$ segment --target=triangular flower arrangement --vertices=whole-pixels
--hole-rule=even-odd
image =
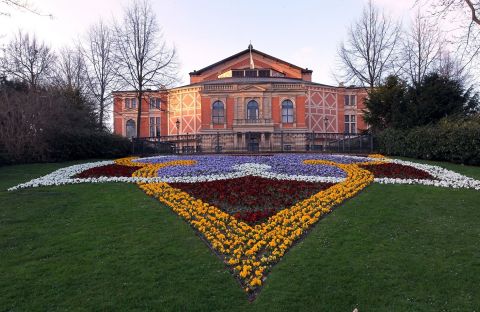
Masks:
[[[325,165],[338,167],[346,173],[346,179],[323,190],[271,216],[262,223],[250,225],[240,220],[216,207],[164,182],[156,183],[139,183],[140,188],[148,195],[154,197],[168,206],[194,228],[224,262],[246,291],[253,299],[261,288],[271,267],[279,261],[293,244],[307,232],[321,217],[330,212],[336,206],[357,194],[368,185],[374,181],[374,175],[361,167],[364,163],[345,164],[324,160],[305,160],[304,163],[310,165]],[[116,160],[117,164],[143,167],[132,174],[136,177],[151,178],[156,177],[159,169],[169,166],[186,166],[195,165],[195,160],[180,160],[154,164],[134,162],[134,157]],[[379,162],[368,162],[371,164]]]

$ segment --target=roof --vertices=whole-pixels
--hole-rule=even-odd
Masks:
[[[171,90],[205,85],[226,84],[250,84],[273,83],[279,83],[300,84],[320,86],[332,88],[337,88],[333,86],[304,80],[295,78],[275,77],[233,77],[229,78],[221,78],[214,80],[204,81],[186,85],[175,87],[168,90]]]
[[[191,75],[199,75],[206,71],[215,67],[216,66],[234,59],[239,57],[240,56],[245,54],[250,53],[250,46],[246,49],[240,52],[222,60],[201,69],[188,73]],[[258,50],[252,48],[251,51],[263,56],[267,58],[269,58],[281,63],[285,64],[296,69],[298,69],[302,71],[302,73],[311,73],[314,71],[307,69],[303,68],[293,64],[277,58],[265,53]]]

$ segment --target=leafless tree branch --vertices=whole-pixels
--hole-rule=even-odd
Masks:
[[[3,52],[3,56],[0,61],[2,69],[6,76],[26,83],[33,89],[37,88],[38,86],[48,78],[53,69],[56,57],[47,45],[38,41],[35,35],[31,36],[19,30],[15,36],[7,45]]]
[[[104,121],[108,108],[111,104],[109,97],[110,93],[114,90],[117,85],[116,72],[118,71],[116,63],[114,60],[114,43],[113,30],[107,25],[103,21],[99,21],[98,23],[90,27],[87,33],[87,37],[85,43],[81,48],[82,53],[86,62],[86,87],[95,100],[97,105],[98,122],[100,127],[104,127]]]
[[[13,7],[14,9],[27,11],[27,12],[40,16],[48,17],[52,18],[53,16],[50,14],[45,14],[41,13],[36,9],[26,0],[0,0],[0,4],[2,4],[7,7]],[[10,16],[10,13],[4,11],[0,11],[0,15],[9,16]]]
[[[374,87],[380,83],[386,73],[395,70],[397,55],[397,47],[401,31],[400,23],[394,22],[382,12],[380,12],[370,0],[368,4],[364,9],[360,20],[353,24],[349,30],[347,42],[341,44],[338,53],[342,77],[346,81],[355,81],[363,85],[370,87]]]
[[[86,68],[85,61],[83,55],[79,49],[64,48],[60,51],[56,68],[56,74],[54,80],[57,86],[71,90],[75,90],[79,91],[83,94],[85,92],[86,82]]]
[[[136,91],[137,95],[138,110],[137,119],[137,136],[139,136],[141,127],[142,100],[145,90],[150,88],[156,89],[171,85],[176,81],[178,66],[176,60],[176,53],[175,48],[168,47],[163,37],[161,30],[158,25],[156,16],[147,0],[135,0],[131,5],[125,9],[123,19],[115,24],[115,58],[118,66],[116,74],[124,84]]]
[[[438,59],[440,52],[440,48],[442,41],[439,29],[422,16],[419,10],[417,13],[411,27],[402,40],[402,45],[401,54],[403,62],[402,72],[412,83],[417,84],[422,80],[424,76],[434,69],[435,64]]]

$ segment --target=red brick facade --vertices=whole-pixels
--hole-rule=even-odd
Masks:
[[[142,102],[142,123],[139,137],[143,137],[205,133],[238,133],[255,132],[264,133],[282,131],[341,133],[357,133],[367,128],[362,116],[366,94],[365,89],[353,87],[335,87],[312,82],[311,77],[312,71],[291,64],[253,49],[248,49],[198,71],[190,72],[190,85],[159,91],[147,91]],[[126,136],[135,135],[133,128],[137,120],[137,106],[131,105],[131,99],[136,97],[135,92],[117,91],[114,95],[114,133]],[[215,102],[223,109],[212,109]]]

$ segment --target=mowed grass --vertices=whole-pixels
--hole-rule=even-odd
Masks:
[[[24,165],[0,168],[0,311],[130,311],[352,311],[356,306],[361,311],[479,311],[480,302],[480,191],[397,185],[372,185],[319,222],[306,238],[291,249],[280,263],[273,268],[262,291],[254,302],[249,302],[238,284],[224,266],[187,224],[158,201],[148,197],[133,184],[87,184],[40,188],[6,192],[6,188],[72,163]],[[476,178],[480,178],[480,168],[447,164],[449,168]]]

